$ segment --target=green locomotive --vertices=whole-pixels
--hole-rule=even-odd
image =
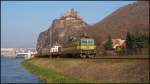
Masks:
[[[67,43],[63,45],[61,51],[63,56],[65,56],[72,57],[70,56],[75,57],[95,57],[96,55],[96,48],[95,44],[94,39],[90,38],[84,38],[86,37],[82,38],[81,38],[75,41],[72,41]]]

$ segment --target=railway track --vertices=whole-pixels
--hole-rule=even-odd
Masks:
[[[59,58],[70,59],[68,58],[75,59],[123,59],[136,60],[149,60],[149,56],[139,57],[141,56],[130,57],[132,56],[123,57],[119,56],[115,57],[117,56],[107,56],[109,57],[105,56],[107,57],[81,57],[83,58],[77,57],[78,58],[72,57],[53,57],[55,58]]]
[[[136,58],[132,57],[133,58],[129,57],[96,57],[91,59],[125,59],[138,60],[149,60],[148,56],[147,58],[140,58],[134,57]]]

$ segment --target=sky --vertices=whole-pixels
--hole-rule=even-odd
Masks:
[[[62,13],[63,13],[70,10],[72,8],[73,8],[80,13],[80,17],[87,23],[91,25],[96,23],[100,21],[113,12],[119,8],[131,3],[136,2],[134,1],[2,1],[1,4],[1,47],[4,48],[35,48],[36,46],[37,40],[40,33],[46,30],[51,26],[52,22],[54,19],[58,19]]]

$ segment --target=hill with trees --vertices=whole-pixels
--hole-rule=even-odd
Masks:
[[[86,31],[88,34],[90,36],[96,39],[96,45],[98,45],[98,47],[101,47],[102,42],[106,40],[109,35],[113,38],[119,38],[126,39],[126,36],[127,32],[143,32],[147,34],[148,37],[149,35],[149,1],[138,1],[132,4],[127,5],[118,9],[108,16],[101,21],[93,25],[86,29]]]

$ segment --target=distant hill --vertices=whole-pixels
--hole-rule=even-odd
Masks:
[[[149,34],[149,1],[138,1],[132,4],[127,5],[118,9],[108,16],[101,21],[97,23],[92,26],[91,26],[85,30],[91,37],[95,38],[96,42],[96,44],[100,46],[103,41],[106,40],[108,35],[111,35],[113,39],[114,38],[120,38],[125,39],[125,38],[127,31],[136,32],[136,31],[147,32],[145,33]]]

